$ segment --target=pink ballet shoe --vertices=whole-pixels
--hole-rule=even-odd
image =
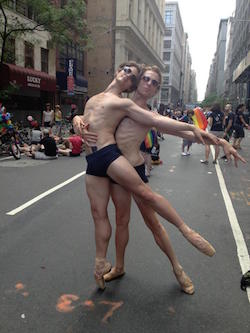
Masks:
[[[186,226],[185,226],[181,228],[180,229],[180,230],[185,238],[195,247],[201,252],[208,256],[212,257],[215,253],[216,252],[213,246],[206,240],[203,237],[193,230]]]
[[[191,280],[188,276],[184,271],[182,267],[181,266],[180,270],[176,271],[174,271],[176,278],[180,285],[183,292],[190,295],[194,294],[194,286]]]
[[[96,258],[95,261],[95,270],[94,275],[96,283],[99,288],[100,289],[104,290],[106,286],[105,285],[104,275],[110,271],[112,266],[109,262],[107,262],[105,258]]]
[[[114,266],[111,270],[111,271],[104,275],[104,280],[107,282],[111,281],[118,278],[122,277],[125,273],[124,269],[119,269],[115,267]]]

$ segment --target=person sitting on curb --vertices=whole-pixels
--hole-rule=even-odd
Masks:
[[[53,137],[50,136],[50,132],[48,129],[44,129],[43,132],[43,137],[37,146],[36,146],[34,150],[33,148],[31,153],[33,159],[46,160],[57,159],[57,153],[58,151],[56,143]],[[42,145],[44,148],[44,153],[43,151],[39,151],[41,148]]]
[[[65,139],[64,140],[64,147],[66,148],[60,148],[58,149],[58,153],[63,155],[66,156],[75,157],[80,156],[80,155],[83,150],[83,138],[78,135],[76,135],[73,129],[74,128],[70,129],[70,133],[73,135]]]

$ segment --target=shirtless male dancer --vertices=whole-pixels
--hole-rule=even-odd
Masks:
[[[114,133],[118,125],[123,118],[127,116],[149,127],[153,126],[157,128],[162,132],[174,133],[178,135],[182,132],[190,131],[193,133],[187,133],[188,139],[191,135],[199,143],[207,142],[225,145],[212,135],[198,129],[191,125],[178,122],[144,110],[136,105],[130,99],[120,99],[120,93],[130,89],[139,73],[138,65],[129,63],[121,66],[116,74],[115,78],[104,92],[91,98],[86,105],[83,122],[79,116],[74,118],[75,128],[85,124],[89,124],[89,129],[98,135],[96,145],[87,151],[87,160],[88,164],[86,178],[86,186],[91,205],[92,214],[95,225],[96,255],[95,272],[95,278],[99,287],[105,289],[105,284],[103,276],[110,270],[111,266],[106,260],[106,254],[109,241],[111,234],[111,228],[107,212],[107,208],[110,192],[110,182],[109,177],[142,200],[146,206],[150,206],[163,217],[176,226],[188,241],[202,252],[212,257],[215,252],[214,248],[204,239],[197,233],[189,228],[182,220],[175,216],[175,210],[170,211],[170,206],[167,200],[158,194],[155,193],[143,182],[129,162],[122,156],[120,151],[115,143]],[[231,154],[234,156],[236,164],[239,159],[244,161],[230,145],[224,148],[225,152],[229,158]]]

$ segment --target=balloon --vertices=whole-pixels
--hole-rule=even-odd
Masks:
[[[33,119],[33,118],[30,114],[27,118],[27,120],[31,122]]]
[[[10,113],[6,113],[5,117],[7,121],[8,120],[12,117],[11,116]]]

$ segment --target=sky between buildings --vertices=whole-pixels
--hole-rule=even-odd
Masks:
[[[198,94],[198,100],[204,100],[205,92],[209,74],[210,65],[214,54],[216,50],[217,37],[220,19],[230,17],[235,10],[236,0],[178,0],[179,7],[182,19],[184,31],[188,34],[188,38],[191,56],[192,58],[192,69],[194,69],[196,73],[196,77]]]

